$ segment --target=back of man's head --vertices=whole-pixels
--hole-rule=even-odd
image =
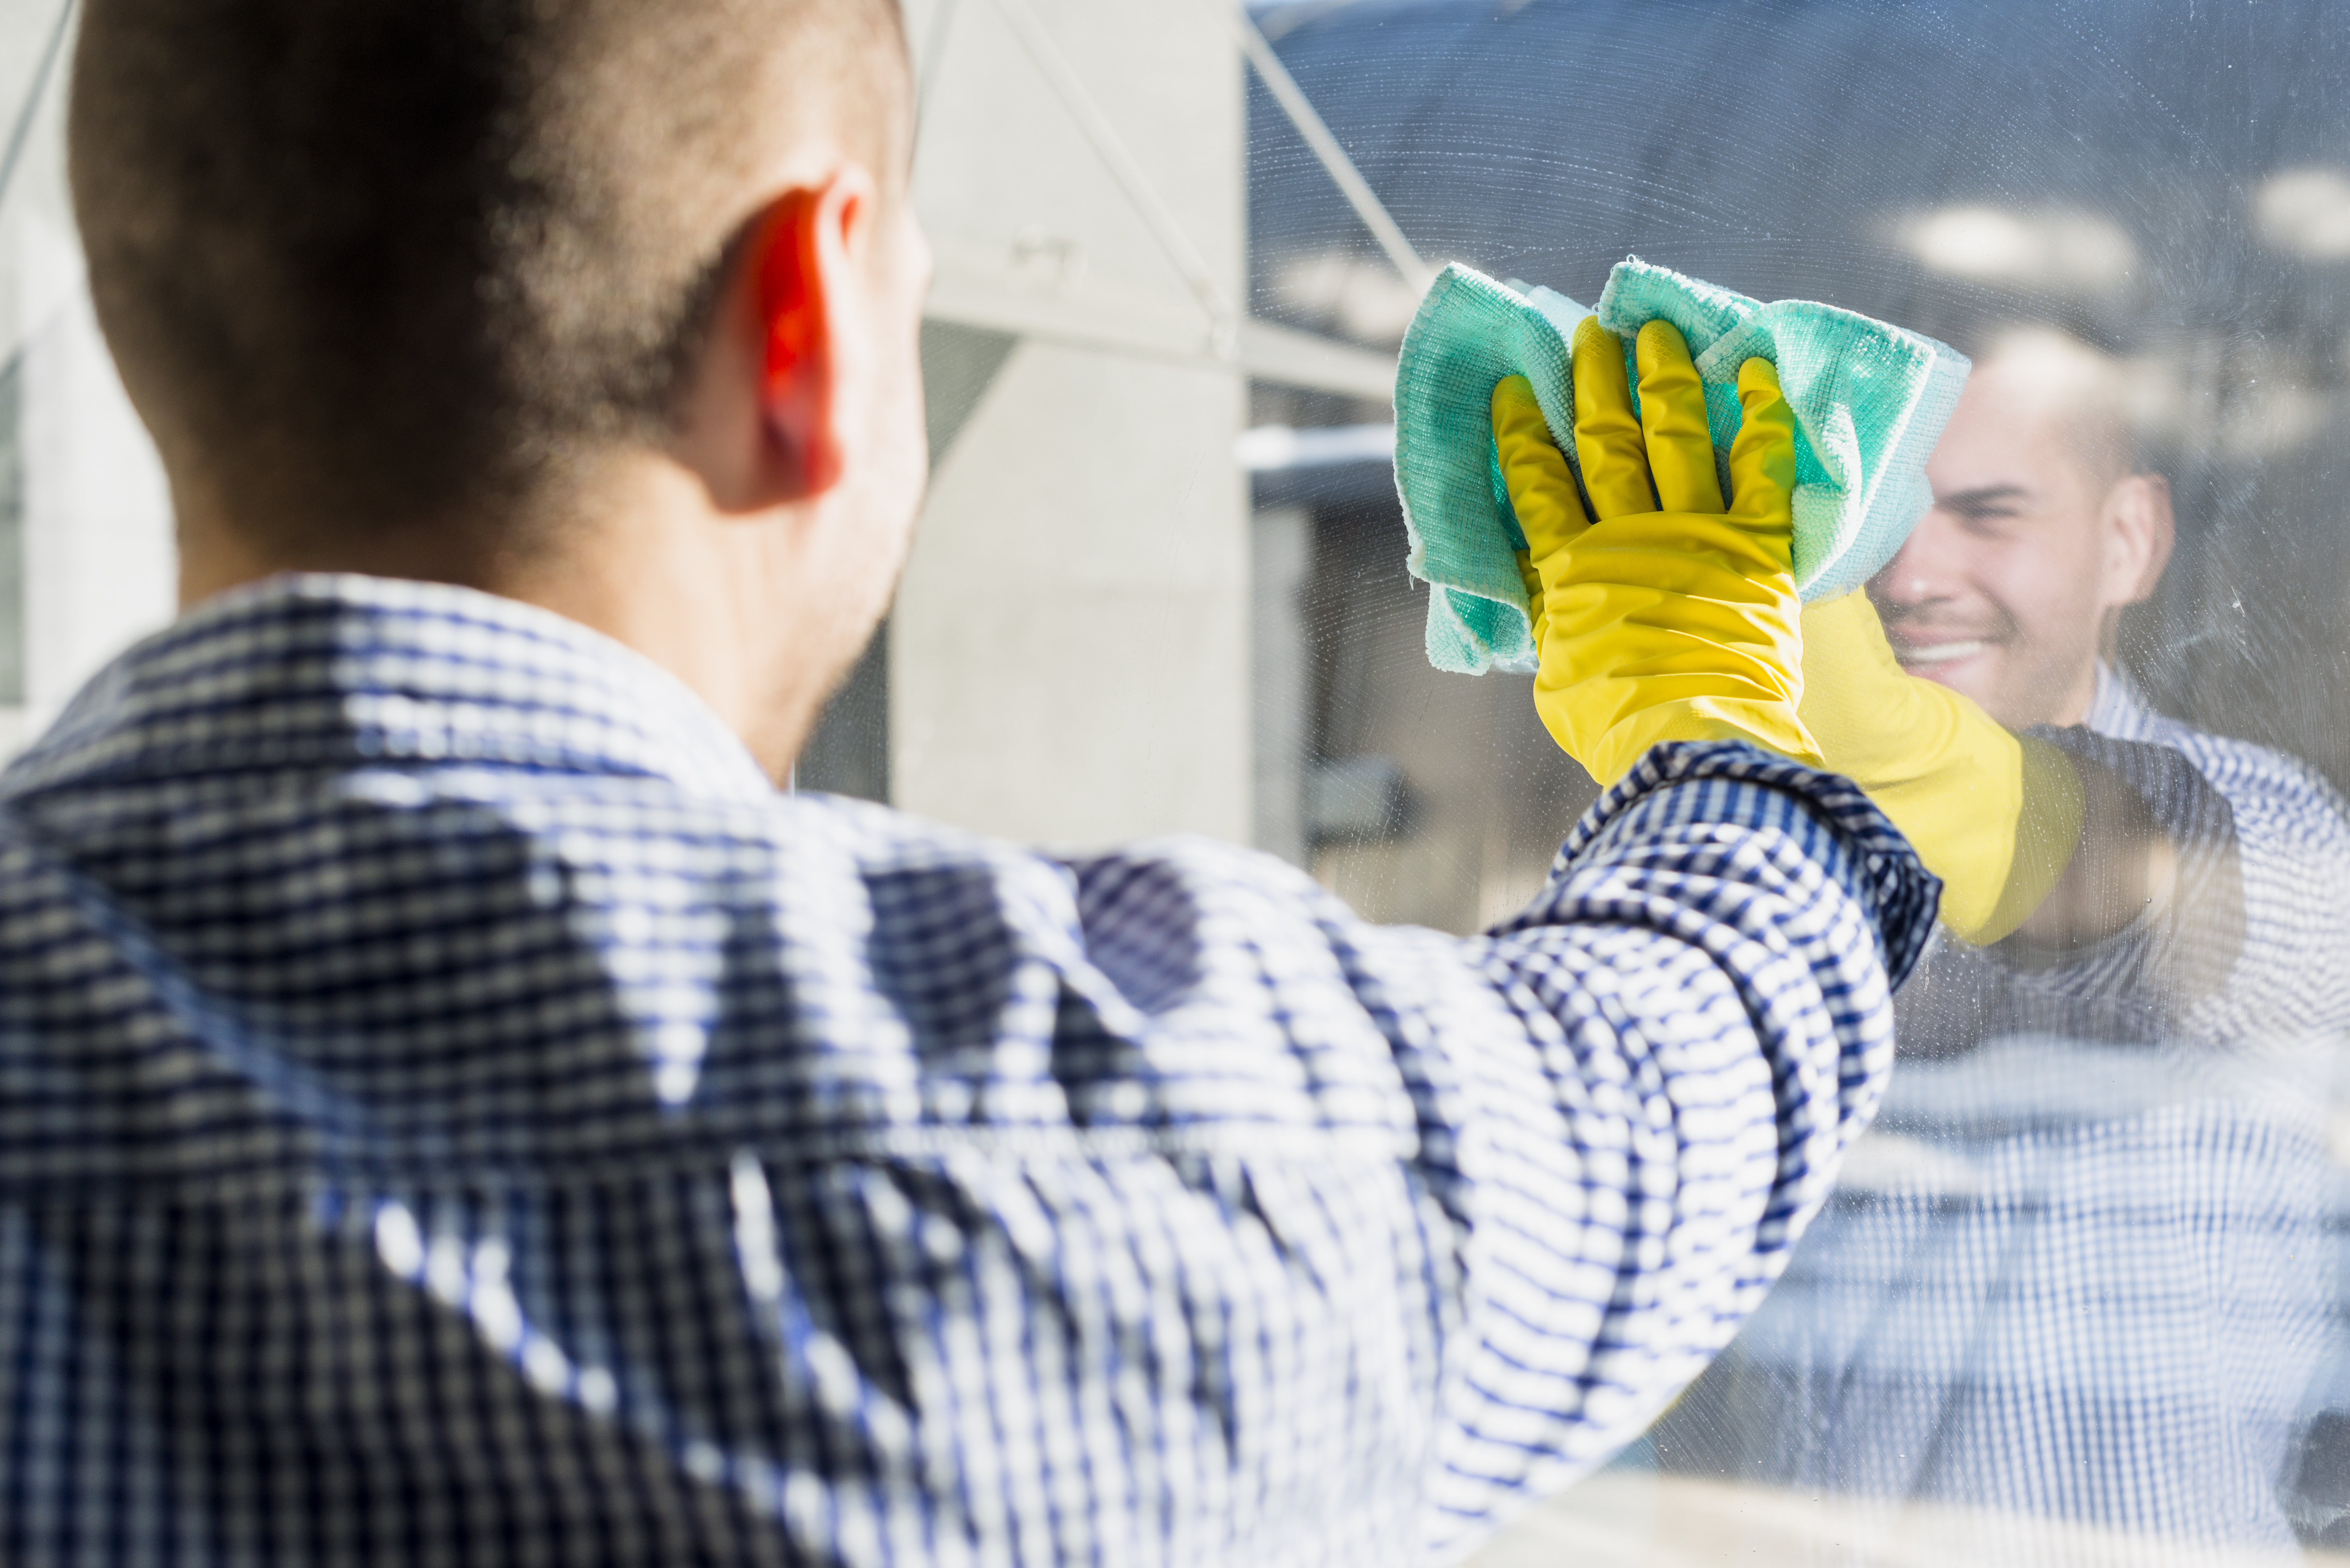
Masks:
[[[878,172],[902,163],[903,50],[895,0],[89,0],[77,57],[69,128],[73,188],[98,310],[126,380],[181,486],[196,483],[265,548],[298,552],[322,536],[457,521],[518,529],[546,519],[604,450],[665,439],[731,251],[763,198],[761,165],[789,138],[829,130]]]

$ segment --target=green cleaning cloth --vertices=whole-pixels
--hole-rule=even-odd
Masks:
[[[1797,427],[1797,484],[1793,497],[1794,575],[1805,601],[1835,597],[1863,583],[1890,560],[1932,503],[1922,468],[1955,405],[1970,362],[1939,341],[1827,305],[1796,299],[1765,304],[1631,257],[1613,268],[1595,313],[1627,343],[1649,319],[1668,319],[1684,335],[1705,388],[1718,462],[1742,423],[1734,376],[1749,357],[1773,360]],[[1554,440],[1574,462],[1570,347],[1576,322],[1593,312],[1546,288],[1506,285],[1453,263],[1430,284],[1404,340],[1397,373],[1395,472],[1409,538],[1408,570],[1431,586],[1425,648],[1437,669],[1466,673],[1535,668],[1526,596],[1513,554],[1525,546],[1501,480],[1491,433],[1491,389],[1513,372],[1528,376]]]

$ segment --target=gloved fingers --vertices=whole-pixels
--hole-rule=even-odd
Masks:
[[[1550,435],[1530,381],[1523,375],[1512,375],[1496,383],[1491,397],[1492,426],[1500,468],[1533,565],[1537,566],[1589,526],[1572,473]]]
[[[1576,326],[1571,362],[1575,401],[1575,440],[1585,484],[1595,517],[1599,521],[1658,511],[1640,425],[1634,416],[1621,340],[1588,317]]]
[[[1783,397],[1774,365],[1758,357],[1745,361],[1739,369],[1738,389],[1743,413],[1741,429],[1733,440],[1728,462],[1732,491],[1728,515],[1752,527],[1785,531],[1792,549],[1792,493],[1795,481],[1794,426],[1791,411]]]
[[[1681,333],[1669,322],[1659,319],[1642,326],[1635,343],[1639,375],[1641,414],[1648,460],[1660,510],[1668,513],[1721,514],[1724,510],[1715,463],[1703,388]]]

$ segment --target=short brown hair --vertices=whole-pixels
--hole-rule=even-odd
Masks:
[[[167,451],[191,454],[245,527],[274,540],[515,508],[593,448],[665,438],[733,240],[761,195],[749,185],[764,131],[813,111],[896,123],[905,66],[897,0],[89,0],[75,63],[69,127],[72,185],[99,317],[135,398]]]

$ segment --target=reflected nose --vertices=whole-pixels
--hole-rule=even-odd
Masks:
[[[1956,596],[1958,579],[1951,548],[1959,530],[1939,509],[1928,513],[1893,559],[1868,586],[1873,597],[1889,610],[1913,611]]]

